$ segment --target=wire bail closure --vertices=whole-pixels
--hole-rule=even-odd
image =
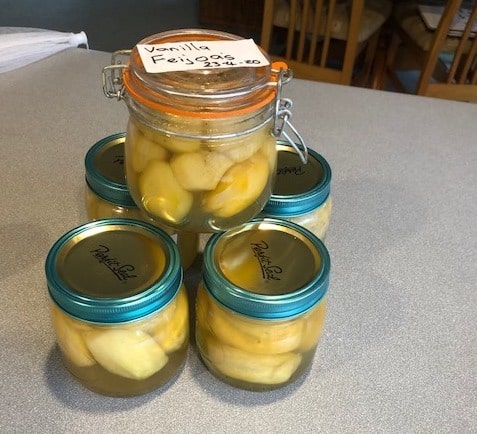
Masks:
[[[275,106],[274,125],[271,133],[277,138],[283,136],[286,140],[295,150],[303,164],[306,164],[308,160],[308,149],[303,138],[290,121],[292,117],[291,109],[293,105],[292,99],[282,97],[282,86],[290,82],[293,77],[293,73],[291,69],[285,69],[281,67],[278,73],[277,90]],[[298,142],[298,145],[296,142],[285,129],[288,127]]]
[[[132,50],[119,50],[112,53],[111,65],[105,66],[102,71],[102,82],[104,95],[109,98],[116,98],[119,102],[123,99],[125,91],[122,79],[122,70],[128,66],[117,59],[121,56],[129,57]]]

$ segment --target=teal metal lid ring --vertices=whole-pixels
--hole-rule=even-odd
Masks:
[[[148,223],[136,220],[123,218],[98,220],[77,227],[67,232],[56,241],[48,253],[45,264],[45,270],[48,289],[51,299],[65,312],[84,321],[103,324],[109,324],[133,321],[149,315],[167,305],[175,296],[179,290],[183,280],[183,276],[178,249],[171,237],[160,229]]]
[[[114,204],[127,207],[137,207],[131,196],[126,183],[123,164],[124,158],[124,142],[126,134],[122,132],[104,138],[93,145],[88,151],[85,157],[85,174],[86,182],[89,187],[96,195],[105,200]]]
[[[273,217],[291,217],[305,214],[317,208],[326,201],[330,193],[332,173],[331,169],[325,158],[315,151],[311,149],[308,150],[308,163],[304,164],[297,158],[291,146],[280,141],[277,142],[278,156],[278,163],[276,181],[271,197],[265,205],[262,212],[268,216]]]
[[[222,305],[230,310],[244,315],[261,319],[285,319],[304,313],[318,303],[325,295],[329,286],[330,256],[325,246],[313,233],[299,225],[281,219],[257,218],[245,224],[212,236],[207,243],[204,251],[203,278],[204,284],[210,294]],[[231,263],[236,263],[236,268],[228,267]]]

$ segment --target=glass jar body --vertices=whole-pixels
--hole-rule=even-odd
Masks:
[[[271,133],[272,121],[272,108],[271,104],[251,114],[207,119],[174,115],[151,110],[127,98],[130,114],[125,143],[125,160],[127,184],[135,203],[151,218],[179,231],[202,232],[217,232],[236,226],[258,215],[271,194],[276,168],[276,153],[275,140]]]
[[[332,207],[332,199],[330,194],[327,199],[318,207],[304,214],[292,216],[287,215],[273,216],[274,217],[283,219],[297,224],[306,228],[316,235],[320,240],[325,241],[327,231],[329,227],[330,223]],[[262,212],[261,217],[268,217],[271,215]]]
[[[52,320],[62,358],[67,369],[87,388],[103,395],[127,397],[146,393],[163,385],[177,375],[185,361],[188,348],[189,318],[187,294],[183,284],[177,294],[165,307],[146,317],[132,322],[109,324],[91,323],[69,315],[51,301]]]
[[[126,206],[115,203],[113,203],[102,198],[98,195],[86,184],[85,191],[85,200],[87,216],[90,220],[96,220],[108,218],[129,218],[141,220],[146,220],[145,216],[137,206]],[[147,221],[152,222],[148,218]]]
[[[223,306],[212,297],[203,282],[199,285],[196,304],[196,342],[203,362],[214,375],[225,382],[239,388],[256,391],[264,391],[282,387],[298,379],[306,370],[312,361],[318,341],[322,332],[326,308],[326,298],[322,299],[310,309],[300,315],[290,318],[269,320],[250,317],[232,311]]]

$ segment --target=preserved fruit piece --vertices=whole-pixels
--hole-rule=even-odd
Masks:
[[[202,151],[198,152],[177,154],[172,157],[171,162],[172,171],[183,188],[190,191],[211,190],[215,189],[218,183],[224,174],[232,165],[233,161],[225,155],[219,152]]]
[[[103,330],[95,330],[87,333],[85,337],[86,345],[100,365],[111,373],[127,378],[137,380],[142,380],[151,376],[165,366],[168,361],[168,357],[164,351],[150,335],[139,330],[115,329],[107,329]]]
[[[277,156],[276,145],[276,140],[268,131],[265,137],[264,135],[264,140],[259,150],[260,154],[264,156],[268,161],[270,173],[275,173],[276,171]]]
[[[314,217],[310,222],[308,228],[316,235],[323,240],[325,237],[330,224],[332,207],[332,200],[330,195],[325,202],[316,210]]]
[[[79,367],[85,367],[94,365],[96,362],[86,345],[80,331],[89,329],[89,327],[83,324],[75,324],[76,322],[63,313],[54,305],[52,308],[52,317],[58,343],[62,351],[70,361]]]
[[[191,138],[186,138],[174,135],[170,135],[156,132],[152,132],[154,138],[158,140],[158,143],[162,146],[167,150],[173,153],[182,153],[195,152],[200,150],[201,144],[200,140],[195,139]]]
[[[156,143],[166,151],[174,153],[183,153],[199,151],[201,144],[200,140],[193,138],[188,138],[169,134],[155,130],[144,125],[140,125],[141,132],[151,141]]]
[[[178,223],[185,219],[193,203],[193,198],[192,194],[183,188],[176,179],[169,164],[161,161],[152,161],[140,176],[139,183],[139,187],[143,205],[147,211],[153,215],[161,216],[166,221],[174,223]]]
[[[160,315],[159,323],[155,324],[154,328],[150,331],[151,335],[154,339],[161,347],[168,354],[179,349],[181,347],[188,336],[188,303],[185,289],[181,289],[177,297]]]
[[[134,141],[133,152],[127,155],[130,159],[133,170],[138,173],[142,172],[146,167],[150,161],[157,160],[166,160],[168,157],[168,152],[156,142],[147,137],[130,121],[128,128],[128,134],[132,135],[126,139]]]
[[[206,355],[215,368],[223,374],[233,378],[251,383],[274,385],[283,383],[289,380],[300,364],[302,359],[301,354],[291,353],[285,353],[269,355],[259,354],[255,354],[223,344],[211,336],[208,336],[204,342]]]
[[[303,328],[302,339],[300,345],[300,351],[307,351],[312,349],[316,346],[319,339],[323,330],[327,301],[326,303],[326,299],[322,299],[317,306],[316,306],[309,312],[306,315],[303,319]]]
[[[262,321],[258,321],[225,311],[215,303],[211,303],[209,307],[208,323],[210,328],[221,342],[245,351],[260,354],[277,354],[284,353],[296,350],[300,345],[302,338],[303,322],[299,319],[295,319],[284,321],[274,321],[270,323]]]
[[[308,163],[304,164],[300,161],[291,144],[280,141],[275,145],[278,152],[276,176],[272,194],[260,214],[261,217],[276,218],[286,220],[297,224],[309,230],[323,242],[329,227],[332,208],[331,185],[332,171],[328,163],[322,156],[312,149],[308,149]]]
[[[204,202],[206,210],[219,217],[229,217],[237,214],[252,204],[260,195],[264,189],[269,178],[269,168],[267,159],[259,153],[249,159],[233,166],[226,172],[220,181],[216,189],[206,194],[204,198]]]
[[[259,130],[259,131],[251,134],[244,140],[237,141],[237,143],[228,145],[225,154],[235,162],[241,162],[248,159],[258,151],[262,147],[264,143],[267,139],[267,136],[271,138],[271,136],[268,130],[266,131]]]

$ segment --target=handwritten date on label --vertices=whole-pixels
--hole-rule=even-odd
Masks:
[[[259,49],[252,39],[241,39],[243,40],[225,41],[197,41],[181,42],[158,44],[138,44],[137,48],[147,73],[152,73],[206,69],[240,67],[254,67],[267,66],[269,62],[265,55]]]

